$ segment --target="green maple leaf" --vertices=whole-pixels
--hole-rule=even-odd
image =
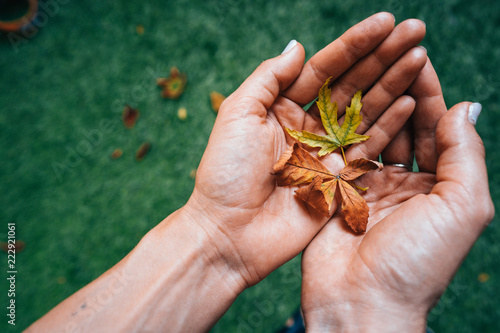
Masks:
[[[306,131],[297,131],[285,128],[289,135],[298,141],[312,147],[320,147],[319,156],[323,156],[332,152],[341,147],[343,156],[345,146],[367,140],[370,136],[356,134],[355,131],[362,121],[362,117],[360,113],[362,107],[361,98],[361,90],[358,90],[352,98],[350,107],[346,107],[345,119],[341,127],[339,125],[337,119],[338,104],[331,101],[331,90],[328,86],[330,77],[321,88],[318,95],[318,99],[316,103],[320,112],[321,119],[327,135],[323,136]]]

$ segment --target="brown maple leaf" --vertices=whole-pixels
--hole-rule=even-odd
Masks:
[[[278,186],[295,185],[304,184],[312,182],[314,178],[318,177],[321,179],[332,179],[336,177],[317,159],[310,154],[296,143],[295,143],[286,150],[274,166],[274,170],[277,180]]]
[[[325,216],[330,217],[333,203],[338,188],[340,195],[339,201],[346,221],[348,225],[354,232],[359,233],[366,231],[369,213],[369,207],[364,199],[351,184],[353,180],[370,171],[383,168],[382,163],[364,159],[358,159],[351,161],[342,169],[338,175],[333,174],[317,159],[310,154],[295,142],[291,147],[289,147],[274,166],[278,186],[309,184],[307,186],[300,188],[296,191],[297,196],[307,203],[310,206]],[[363,190],[367,189],[359,188]]]

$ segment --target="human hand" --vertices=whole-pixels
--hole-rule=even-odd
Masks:
[[[393,16],[387,13],[380,13],[369,18],[350,29],[342,36],[319,52],[304,65],[304,49],[299,43],[282,55],[266,61],[222,104],[205,153],[198,169],[195,189],[188,203],[181,211],[188,216],[193,226],[207,234],[219,255],[237,275],[242,288],[257,283],[272,271],[301,252],[328,220],[308,208],[294,196],[294,188],[277,186],[271,169],[288,145],[282,126],[313,131],[318,130],[319,118],[303,111],[303,106],[314,100],[322,84],[331,76],[336,91],[341,92],[337,99],[341,111],[357,89],[364,89],[364,119],[357,132],[372,135],[373,139],[359,145],[368,156],[379,154],[399,131],[413,111],[414,102],[409,96],[401,96],[424,66],[426,57],[425,49],[413,47],[423,39],[425,27],[421,21],[411,20],[402,23],[395,28]],[[339,166],[340,156],[332,156],[330,164]]]
[[[336,214],[314,239],[303,253],[302,264],[303,273],[302,306],[308,331],[372,331],[399,332],[424,331],[427,313],[446,288],[460,264],[483,229],[493,218],[494,210],[489,191],[483,144],[467,116],[471,103],[460,103],[447,112],[438,79],[429,60],[409,91],[416,101],[416,109],[413,116],[413,130],[407,125],[381,154],[385,163],[407,164],[414,159],[411,152],[415,152],[420,172],[411,172],[401,167],[387,166],[380,172],[369,173],[361,180],[371,187],[364,196],[370,208],[368,231],[362,235],[354,235],[346,229],[341,216]],[[359,157],[360,151],[353,149],[347,152],[349,160]]]

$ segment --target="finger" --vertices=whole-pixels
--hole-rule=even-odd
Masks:
[[[391,164],[401,164],[406,165],[413,166],[414,155],[413,154],[413,138],[411,122],[407,121],[403,127],[393,140],[390,142],[381,154],[382,160],[383,163],[388,165]],[[405,169],[401,168],[401,172],[405,172]]]
[[[370,52],[382,42],[390,33],[394,27],[394,18],[392,14],[388,13],[378,13],[353,26],[340,37],[317,53],[306,63],[300,75],[294,83],[284,92],[284,96],[294,101],[303,106],[307,104],[317,97],[318,90],[323,85],[327,78],[331,76],[335,79],[341,75],[360,59]]]
[[[447,111],[438,77],[429,59],[428,58],[426,64],[420,73],[410,87],[408,93],[416,100],[416,108],[412,118],[414,126],[415,143],[414,141],[416,160],[420,170],[430,172],[435,172],[437,165],[438,156],[435,143],[436,126],[439,120]]]
[[[487,172],[485,161],[485,150],[481,139],[475,130],[474,126],[468,119],[468,113],[476,111],[480,104],[473,104],[465,102],[456,105],[440,120],[437,128],[436,141],[439,157],[436,176],[438,183],[433,189],[431,193],[436,194],[443,199],[455,217],[460,217],[460,221],[456,221],[464,232],[472,234],[473,241],[493,218],[494,210],[489,191]]]
[[[394,30],[375,50],[359,62],[332,85],[332,100],[336,100],[341,107],[349,104],[350,100],[356,91],[360,89],[366,91],[370,88],[389,67],[411,48],[417,45],[422,40],[425,35],[425,25],[421,20],[411,19],[403,22],[397,25]],[[318,113],[317,105],[314,104],[307,112],[314,114]],[[338,110],[343,114],[344,107],[342,107]]]
[[[267,109],[274,103],[280,92],[288,87],[297,77],[301,72],[305,57],[305,53],[301,44],[297,43],[291,49],[277,57],[265,61],[244,81],[240,87],[223,102],[219,115],[223,115],[227,112],[233,113],[237,109],[240,113],[253,114],[263,117],[267,117]],[[232,108],[226,108],[225,105],[230,105]]]
[[[368,140],[352,146],[347,150],[346,155],[347,159],[351,160],[359,158],[365,158],[373,160],[377,158],[380,154],[395,137],[400,131],[413,112],[415,105],[414,100],[408,96],[401,96],[390,106],[365,134],[371,136]]]
[[[361,111],[363,118],[361,123],[357,129],[356,133],[363,133],[368,130],[383,112],[400,96],[404,93],[415,79],[424,66],[426,62],[427,57],[425,48],[416,47],[410,50],[387,71],[381,78],[368,92],[362,100],[363,104]],[[399,122],[403,120],[394,117],[393,122]],[[345,117],[341,117],[341,123]],[[405,119],[400,125],[404,124]]]

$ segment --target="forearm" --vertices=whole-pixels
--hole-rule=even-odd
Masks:
[[[226,311],[243,288],[237,276],[219,256],[208,236],[191,221],[191,217],[180,209],[148,233],[133,251],[120,262],[96,280],[76,293],[60,304],[28,329],[34,332],[64,332],[161,331],[167,330],[171,332],[185,331],[196,332],[208,330]]]

